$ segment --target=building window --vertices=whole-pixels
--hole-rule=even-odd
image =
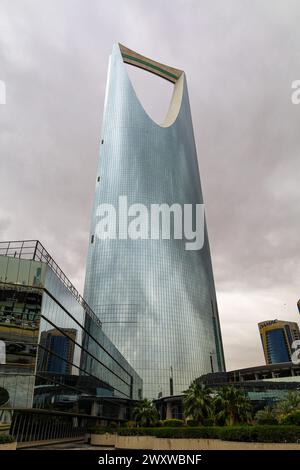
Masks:
[[[93,244],[94,240],[94,235],[92,235],[91,238],[91,244]]]
[[[98,183],[100,180],[100,176],[98,176],[97,181]]]

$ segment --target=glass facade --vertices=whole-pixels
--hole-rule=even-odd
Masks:
[[[185,249],[185,240],[134,240],[130,239],[100,240],[97,236],[96,229],[99,219],[97,212],[99,204],[108,203],[118,208],[119,196],[127,196],[128,204],[141,203],[148,207],[152,204],[203,204],[187,87],[184,74],[176,81],[170,109],[165,127],[158,125],[147,115],[138,99],[128,76],[119,45],[115,45],[110,62],[105,102],[100,154],[92,214],[90,240],[87,262],[84,296],[102,322],[104,331],[143,379],[144,395],[149,398],[183,392],[196,377],[207,372],[225,370],[219,320],[207,232],[205,227],[204,247],[200,250],[190,251]]]
[[[293,351],[293,342],[300,339],[300,333],[298,324],[294,322],[275,320],[271,320],[259,323],[259,330],[265,357],[267,364],[272,364],[290,362]]]
[[[286,341],[285,335],[283,329],[276,329],[267,332],[268,354],[271,363],[276,363],[287,362],[290,360],[288,348]]]
[[[0,389],[5,390],[8,395],[6,406],[14,408],[38,407],[66,411],[80,412],[79,399],[89,397],[117,397],[131,400],[142,398],[142,380],[103,332],[99,321],[93,314],[70,282],[51,266],[51,258],[45,262],[32,259],[22,259],[16,251],[16,257],[0,255],[0,341],[5,342],[6,356],[5,363],[0,364]],[[44,248],[37,244],[39,250]]]

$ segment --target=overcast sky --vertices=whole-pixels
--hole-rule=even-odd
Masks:
[[[300,241],[300,107],[291,103],[291,82],[300,78],[300,2],[288,0],[238,0],[234,1],[168,0],[0,0],[0,79],[6,82],[6,105],[0,105],[0,240],[39,238],[78,289],[82,291],[89,234],[89,222],[95,180],[108,59],[113,43],[118,42],[156,60],[184,70],[187,75],[211,247],[226,359],[228,369],[264,363],[256,322],[276,318],[299,321],[296,303],[300,295],[300,270],[299,263]],[[162,121],[170,99],[171,87],[166,81],[132,68],[130,74],[144,107],[154,119]]]

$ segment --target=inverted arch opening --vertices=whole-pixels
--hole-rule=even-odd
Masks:
[[[144,109],[154,122],[160,125],[165,121],[173,94],[174,84],[146,71],[142,69],[126,64],[128,74],[137,96]]]
[[[183,71],[155,61],[139,54],[127,48],[121,44],[119,44],[120,51],[124,62],[126,66],[128,74],[139,101],[145,112],[151,120],[161,127],[169,127],[175,122],[181,106],[184,82],[184,75]]]

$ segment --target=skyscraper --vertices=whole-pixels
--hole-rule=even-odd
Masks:
[[[293,352],[292,345],[294,341],[300,339],[300,333],[298,324],[294,322],[275,320],[271,320],[263,322],[258,323],[263,348],[266,362],[268,364],[290,362]]]
[[[40,335],[40,345],[45,352],[39,356],[40,360],[44,362],[38,365],[38,369],[57,374],[72,374],[72,366],[74,359],[74,354],[77,330],[70,328],[64,328],[60,330],[53,328],[53,329],[42,331]]]
[[[120,45],[115,45],[111,56],[108,74],[97,176],[92,214],[90,240],[87,262],[84,296],[101,320],[105,332],[117,346],[143,379],[144,395],[149,398],[183,392],[195,378],[207,372],[224,370],[224,360],[218,312],[207,232],[204,226],[204,244],[201,249],[186,250],[186,239],[126,239],[120,236],[115,239],[98,239],[99,205],[110,204],[117,209],[121,196],[126,196],[129,205],[142,204],[148,207],[154,204],[180,205],[189,204],[195,206],[203,203],[186,79],[183,71],[158,63]],[[128,75],[124,62],[144,69],[174,83],[174,89],[168,113],[163,124],[159,126],[147,115],[136,94]]]

